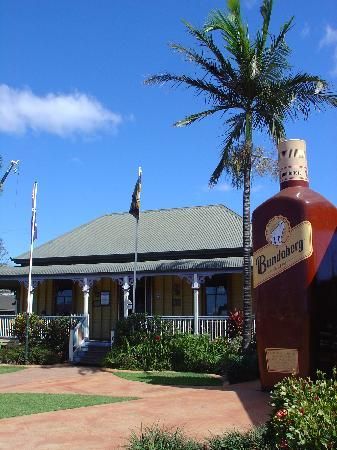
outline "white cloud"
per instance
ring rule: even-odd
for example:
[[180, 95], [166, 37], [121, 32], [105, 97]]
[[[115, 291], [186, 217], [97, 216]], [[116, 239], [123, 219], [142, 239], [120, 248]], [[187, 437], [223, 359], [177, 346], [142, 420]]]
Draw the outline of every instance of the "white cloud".
[[309, 36], [310, 32], [310, 27], [308, 23], [306, 22], [303, 27], [300, 33], [302, 38], [305, 38]]
[[333, 48], [333, 68], [331, 72], [332, 75], [337, 76], [337, 29], [334, 28], [329, 25], [327, 25], [325, 29], [325, 33], [323, 37], [320, 42], [319, 47], [321, 48], [327, 46], [332, 46]]
[[44, 132], [54, 134], [63, 137], [75, 134], [83, 134], [87, 135], [102, 130], [109, 130], [116, 131], [117, 127], [122, 123], [122, 116], [107, 109], [94, 98], [82, 93], [64, 94], [59, 94], [49, 93], [44, 96], [38, 96], [28, 89], [21, 90], [12, 88], [7, 85], [3, 84], [0, 87], [0, 132], [12, 134], [23, 134], [30, 130], [37, 132]]
[[325, 29], [325, 33], [323, 37], [320, 42], [320, 47], [321, 47], [333, 44], [337, 44], [337, 29], [335, 29], [329, 25], [327, 25]]

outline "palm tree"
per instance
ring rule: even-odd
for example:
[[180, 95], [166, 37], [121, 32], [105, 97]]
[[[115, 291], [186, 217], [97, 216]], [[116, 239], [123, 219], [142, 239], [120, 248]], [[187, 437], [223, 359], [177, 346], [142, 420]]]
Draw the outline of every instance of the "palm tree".
[[[167, 73], [151, 76], [144, 83], [149, 84], [158, 84], [169, 83], [173, 86], [185, 86], [204, 96], [209, 106], [206, 110], [192, 114], [174, 124], [178, 127], [186, 126], [216, 113], [222, 118], [225, 134], [220, 160], [210, 178], [210, 186], [215, 185], [224, 171], [230, 177], [234, 186], [243, 188], [243, 261], [244, 281], [243, 298], [244, 320], [244, 349], [248, 346], [251, 338], [252, 316], [251, 285], [251, 243], [250, 200], [251, 178], [254, 159], [253, 132], [257, 130], [265, 132], [276, 144], [285, 137], [285, 123], [288, 118], [294, 120], [301, 116], [307, 119], [311, 111], [329, 106], [337, 107], [337, 95], [329, 91], [328, 83], [318, 76], [305, 73], [293, 73], [288, 62], [290, 50], [285, 41], [286, 35], [292, 27], [293, 17], [285, 23], [276, 37], [269, 34], [269, 27], [274, 0], [263, 0], [261, 8], [262, 24], [254, 39], [250, 39], [248, 25], [243, 22], [240, 9], [240, 0], [228, 0], [228, 14], [218, 10], [212, 12], [203, 29], [198, 29], [185, 22], [188, 33], [195, 38], [202, 51], [197, 51], [178, 44], [171, 44], [172, 48], [185, 56], [186, 60], [195, 64], [200, 73], [194, 76]], [[223, 52], [212, 38], [220, 33], [224, 47]]]

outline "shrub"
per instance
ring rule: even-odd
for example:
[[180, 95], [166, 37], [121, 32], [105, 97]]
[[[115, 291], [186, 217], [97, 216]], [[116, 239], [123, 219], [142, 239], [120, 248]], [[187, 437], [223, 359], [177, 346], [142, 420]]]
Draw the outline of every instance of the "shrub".
[[15, 346], [10, 346], [2, 347], [0, 350], [0, 362], [4, 364], [13, 364], [18, 365], [25, 364], [25, 349], [24, 345], [17, 345]]
[[14, 346], [10, 346], [4, 347], [0, 349], [0, 363], [20, 365], [28, 363], [33, 364], [42, 364], [40, 365], [60, 363], [60, 358], [56, 353], [49, 349], [39, 345], [29, 348], [28, 355], [28, 361], [26, 361], [25, 356], [25, 345], [21, 344]]
[[290, 377], [277, 384], [271, 395], [273, 410], [271, 418], [267, 425], [270, 438], [275, 440], [276, 444], [276, 448], [299, 449], [337, 449], [337, 386], [336, 369], [334, 369], [332, 378], [328, 380], [323, 373], [318, 372], [316, 381], [309, 379]]
[[267, 444], [266, 430], [264, 426], [256, 427], [246, 432], [241, 432], [237, 431], [227, 432], [225, 434], [213, 437], [209, 439], [208, 443], [207, 450], [269, 450], [272, 448], [268, 442]]
[[228, 320], [228, 337], [230, 338], [234, 338], [238, 336], [242, 336], [243, 334], [244, 315], [242, 310], [236, 310], [235, 308], [235, 310], [229, 313]]
[[147, 427], [139, 435], [134, 432], [132, 433], [127, 450], [202, 450], [201, 446], [193, 440], [185, 436], [179, 429], [173, 430], [162, 428], [156, 425]]
[[[30, 345], [37, 345], [41, 343], [45, 334], [46, 328], [45, 323], [42, 318], [34, 313], [29, 315], [29, 339]], [[21, 344], [24, 344], [26, 340], [27, 315], [22, 313], [16, 316], [13, 329], [14, 333]]]
[[71, 327], [74, 325], [73, 321], [68, 317], [60, 317], [55, 319], [51, 320], [45, 328], [44, 339], [43, 343], [45, 347], [52, 351], [61, 357], [62, 360], [66, 360], [68, 355], [69, 345], [69, 335]]
[[172, 340], [172, 365], [174, 370], [181, 371], [187, 371], [209, 373], [218, 373], [222, 361], [227, 351], [227, 340], [223, 339], [212, 341], [208, 335], [176, 334]]
[[109, 367], [125, 369], [144, 370], [167, 370], [171, 369], [171, 347], [168, 339], [159, 335], [153, 335], [149, 334], [143, 338], [143, 341], [135, 345], [131, 345], [126, 338], [121, 345], [113, 347], [111, 353], [105, 358], [105, 364]]
[[[47, 323], [43, 320], [43, 318], [33, 313], [29, 315], [29, 350], [36, 347], [48, 349], [50, 355], [46, 358], [50, 361], [54, 360], [58, 362], [66, 360], [68, 356], [69, 335], [70, 329], [73, 324], [70, 317], [60, 317], [52, 320]], [[26, 339], [27, 314], [18, 314], [14, 323], [14, 332], [20, 344], [25, 345]], [[50, 354], [55, 353], [53, 357]], [[42, 360], [46, 359], [41, 356]], [[40, 364], [40, 362], [36, 362], [36, 364]]]
[[123, 345], [126, 339], [130, 345], [136, 345], [143, 341], [148, 335], [158, 335], [162, 336], [167, 335], [172, 336], [172, 324], [168, 322], [162, 321], [161, 322], [160, 317], [149, 317], [145, 314], [137, 313], [129, 316], [118, 321], [116, 325], [115, 336], [115, 345]]
[[31, 348], [29, 352], [29, 364], [49, 365], [53, 364], [60, 363], [62, 358], [54, 351], [53, 351], [48, 348], [41, 346], [36, 346]]
[[257, 354], [253, 351], [243, 352], [245, 353], [232, 354], [228, 356], [226, 371], [227, 380], [231, 383], [237, 383], [249, 381], [257, 379], [259, 376]]

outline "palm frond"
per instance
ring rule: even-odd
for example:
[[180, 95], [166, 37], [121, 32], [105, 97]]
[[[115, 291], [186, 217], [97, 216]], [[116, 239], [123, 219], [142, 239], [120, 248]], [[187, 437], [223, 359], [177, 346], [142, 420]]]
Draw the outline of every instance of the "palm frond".
[[172, 43], [170, 46], [174, 50], [184, 55], [188, 61], [195, 63], [201, 67], [207, 74], [212, 76], [217, 79], [218, 82], [226, 85], [227, 88], [230, 89], [232, 85], [232, 80], [231, 76], [218, 65], [217, 62], [211, 59], [207, 59], [192, 49], [186, 48], [179, 44]]
[[260, 9], [260, 12], [263, 19], [262, 29], [261, 34], [259, 31], [257, 34], [255, 45], [257, 52], [257, 57], [260, 58], [264, 50], [266, 43], [268, 35], [271, 15], [273, 4], [273, 0], [263, 0], [263, 3]]
[[282, 77], [284, 71], [290, 68], [288, 60], [291, 51], [285, 40], [286, 35], [292, 27], [293, 17], [289, 21], [284, 24], [278, 36], [277, 37], [273, 36], [271, 38], [271, 45], [267, 48], [265, 48], [259, 59], [260, 65], [260, 70], [262, 77], [266, 80], [270, 80], [274, 81]]
[[231, 175], [232, 181], [235, 186], [238, 186], [239, 181], [235, 173], [237, 173], [234, 162], [231, 158], [231, 151], [234, 147], [235, 143], [238, 143], [243, 136], [246, 124], [246, 117], [245, 113], [240, 113], [226, 120], [226, 124], [229, 125], [229, 130], [226, 138], [224, 142], [224, 146], [221, 152], [221, 157], [219, 162], [212, 174], [209, 181], [209, 186], [212, 187], [217, 183], [221, 175], [224, 171]]
[[239, 101], [238, 96], [226, 88], [226, 86], [220, 85], [216, 85], [207, 81], [204, 79], [194, 78], [184, 75], [178, 75], [167, 73], [156, 75], [151, 76], [144, 81], [145, 84], [161, 84], [170, 83], [174, 86], [179, 86], [184, 85], [188, 88], [193, 88], [199, 96], [201, 94], [205, 95], [209, 103], [213, 103], [215, 106], [224, 105], [229, 105], [234, 108], [238, 107]]
[[229, 60], [225, 58], [220, 50], [216, 45], [211, 35], [203, 31], [193, 27], [189, 22], [183, 21], [189, 33], [198, 40], [201, 46], [206, 48], [215, 56], [221, 67], [224, 72], [233, 80], [237, 80], [237, 75]]
[[208, 33], [216, 31], [221, 31], [225, 44], [225, 47], [235, 60], [240, 68], [242, 69], [247, 67], [247, 61], [251, 60], [254, 54], [250, 45], [248, 31], [248, 27], [243, 24], [240, 11], [240, 4], [238, 0], [233, 0], [228, 3], [230, 14], [226, 16], [220, 11], [216, 10], [211, 13], [204, 27], [204, 31]]
[[186, 117], [185, 118], [174, 123], [174, 126], [179, 127], [187, 126], [190, 125], [195, 122], [215, 113], [223, 110], [224, 109], [221, 105], [221, 107], [212, 108], [212, 109], [193, 114]]

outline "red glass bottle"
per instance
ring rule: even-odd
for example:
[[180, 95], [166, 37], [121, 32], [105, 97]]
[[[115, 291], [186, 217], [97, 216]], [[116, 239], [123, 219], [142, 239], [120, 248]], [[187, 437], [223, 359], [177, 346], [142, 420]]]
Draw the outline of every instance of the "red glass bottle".
[[259, 365], [262, 388], [269, 389], [285, 377], [293, 373], [302, 376], [314, 376], [317, 368], [329, 372], [337, 362], [337, 208], [322, 196], [309, 188], [305, 141], [296, 139], [283, 141], [279, 146], [280, 192], [262, 204], [254, 211], [252, 220], [253, 234], [253, 279]]

